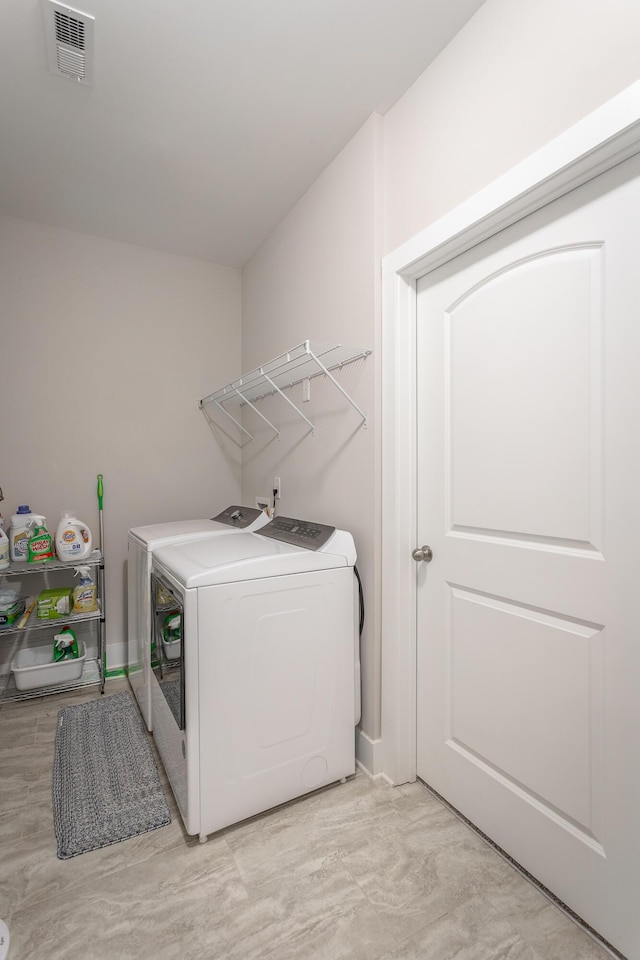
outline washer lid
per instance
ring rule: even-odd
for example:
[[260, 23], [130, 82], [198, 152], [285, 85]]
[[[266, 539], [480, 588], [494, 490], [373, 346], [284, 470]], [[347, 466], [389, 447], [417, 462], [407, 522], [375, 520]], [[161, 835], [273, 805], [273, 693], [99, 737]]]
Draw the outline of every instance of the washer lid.
[[[167, 522], [153, 525], [135, 527], [129, 530], [129, 537], [139, 542], [149, 550], [154, 550], [158, 547], [173, 541], [186, 541], [216, 535], [237, 533], [238, 529], [227, 522], [220, 522], [214, 519], [198, 519], [192, 520]], [[270, 518], [261, 510], [259, 514], [245, 530], [256, 530], [268, 523]], [[236, 510], [245, 508], [230, 507], [226, 510]]]
[[[176, 545], [163, 546], [153, 554], [153, 568], [169, 575], [187, 589], [197, 587], [322, 570], [353, 565], [356, 556], [351, 535], [343, 533], [344, 543], [335, 544], [342, 552], [329, 552], [331, 541], [320, 551], [314, 552], [293, 545], [267, 539], [252, 533], [239, 533], [232, 537], [209, 538]], [[352, 554], [349, 550], [350, 541]]]

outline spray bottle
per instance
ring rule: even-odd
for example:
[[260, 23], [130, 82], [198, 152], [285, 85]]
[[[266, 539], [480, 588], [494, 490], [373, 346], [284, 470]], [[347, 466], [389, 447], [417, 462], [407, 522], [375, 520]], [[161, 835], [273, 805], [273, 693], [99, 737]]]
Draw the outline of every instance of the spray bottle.
[[54, 636], [54, 662], [62, 660], [78, 658], [79, 654], [78, 645], [75, 633], [71, 628], [65, 627], [62, 631]]
[[79, 583], [74, 587], [73, 594], [73, 613], [86, 613], [98, 610], [97, 592], [96, 585], [92, 580], [89, 566], [85, 565], [75, 567], [74, 576], [80, 576]]
[[49, 560], [53, 559], [53, 548], [52, 537], [48, 532], [45, 525], [41, 523], [36, 519], [29, 525], [29, 534], [27, 544], [27, 561], [31, 563]]

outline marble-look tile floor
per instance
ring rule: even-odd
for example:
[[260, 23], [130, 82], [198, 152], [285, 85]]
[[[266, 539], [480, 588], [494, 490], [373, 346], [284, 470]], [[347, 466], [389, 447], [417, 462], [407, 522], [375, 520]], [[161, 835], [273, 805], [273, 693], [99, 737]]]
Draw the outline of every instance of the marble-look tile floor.
[[[607, 960], [609, 955], [418, 783], [394, 788], [361, 775], [212, 836], [205, 845], [187, 836], [160, 763], [159, 767], [173, 818], [171, 825], [127, 841], [65, 861], [57, 860], [51, 810], [51, 773], [57, 712], [62, 706], [97, 697], [96, 688], [0, 706], [0, 917], [8, 922], [11, 935], [10, 960], [308, 960], [592, 960]], [[106, 695], [126, 689], [126, 681], [110, 681]]]

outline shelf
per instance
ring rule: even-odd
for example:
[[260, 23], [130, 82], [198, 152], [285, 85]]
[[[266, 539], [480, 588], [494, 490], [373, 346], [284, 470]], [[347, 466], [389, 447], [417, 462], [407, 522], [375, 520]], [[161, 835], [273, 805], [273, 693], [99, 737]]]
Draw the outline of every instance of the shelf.
[[[101, 619], [102, 614], [99, 601], [99, 607], [98, 611], [75, 613], [64, 617], [48, 619], [38, 619], [35, 606], [24, 626], [20, 627], [13, 625], [0, 627], [0, 640], [5, 636], [25, 633], [29, 631], [47, 629], [52, 630], [82, 622]], [[35, 601], [37, 606], [37, 597], [28, 597], [25, 609], [29, 609], [30, 602]]]
[[200, 400], [199, 404], [201, 408], [210, 403], [215, 404], [241, 431], [252, 439], [252, 435], [229, 412], [223, 404], [249, 405], [280, 438], [280, 431], [253, 404], [275, 394], [279, 394], [308, 425], [314, 434], [316, 429], [312, 423], [283, 391], [318, 376], [327, 376], [335, 386], [361, 417], [363, 426], [367, 427], [367, 418], [365, 414], [331, 373], [352, 362], [365, 358], [371, 354], [371, 350], [314, 342], [307, 340], [263, 365], [258, 367]]
[[9, 701], [30, 699], [56, 693], [71, 691], [84, 686], [102, 684], [102, 677], [99, 662], [96, 658], [89, 660], [85, 660], [81, 677], [75, 681], [70, 681], [60, 684], [51, 684], [46, 686], [20, 691], [16, 688], [13, 673], [0, 675], [0, 703]]
[[28, 561], [11, 561], [8, 568], [0, 569], [0, 578], [7, 576], [15, 576], [35, 574], [42, 574], [53, 571], [67, 570], [73, 574], [74, 568], [83, 565], [98, 566], [104, 561], [100, 550], [96, 549], [86, 558], [75, 561], [62, 561], [54, 559], [29, 563]]

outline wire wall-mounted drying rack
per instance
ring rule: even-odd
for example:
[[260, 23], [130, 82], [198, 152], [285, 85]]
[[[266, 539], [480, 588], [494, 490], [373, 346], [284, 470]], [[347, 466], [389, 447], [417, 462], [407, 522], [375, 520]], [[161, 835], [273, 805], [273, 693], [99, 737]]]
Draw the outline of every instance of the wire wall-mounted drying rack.
[[254, 438], [226, 408], [224, 404], [248, 405], [280, 438], [280, 430], [256, 408], [255, 403], [268, 396], [279, 394], [315, 434], [314, 425], [284, 391], [296, 385], [322, 375], [327, 376], [348, 402], [362, 418], [363, 426], [367, 426], [367, 416], [331, 373], [348, 364], [371, 355], [371, 350], [334, 345], [306, 340], [292, 349], [235, 380], [199, 401], [200, 408], [212, 402], [249, 438]]

